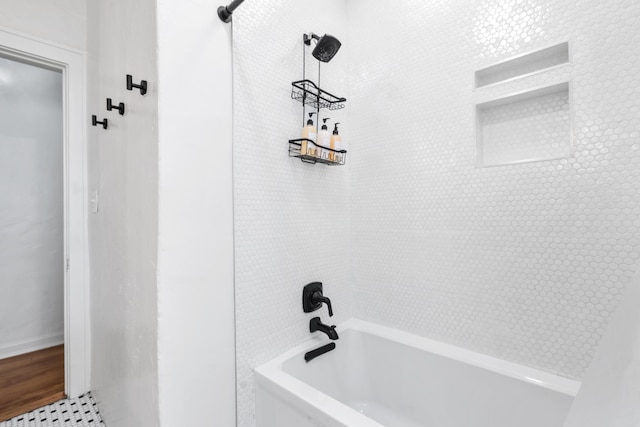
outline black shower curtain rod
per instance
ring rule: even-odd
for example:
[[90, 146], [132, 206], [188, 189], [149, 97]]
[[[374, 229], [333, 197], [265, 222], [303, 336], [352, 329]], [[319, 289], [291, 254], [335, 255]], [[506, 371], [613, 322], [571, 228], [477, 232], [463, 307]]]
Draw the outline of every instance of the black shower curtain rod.
[[223, 22], [227, 23], [231, 22], [232, 16], [233, 11], [242, 4], [244, 0], [233, 0], [229, 5], [225, 6], [220, 6], [217, 11], [220, 18]]

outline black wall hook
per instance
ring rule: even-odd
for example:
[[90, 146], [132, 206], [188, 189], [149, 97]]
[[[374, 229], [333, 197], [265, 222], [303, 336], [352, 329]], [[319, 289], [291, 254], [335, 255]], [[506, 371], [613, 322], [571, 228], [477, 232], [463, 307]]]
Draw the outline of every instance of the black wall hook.
[[98, 121], [96, 115], [92, 115], [92, 124], [93, 126], [97, 126], [98, 124], [102, 125], [103, 129], [107, 129], [108, 127], [108, 121], [105, 117], [102, 121]]
[[125, 104], [121, 102], [117, 105], [114, 105], [112, 99], [107, 97], [106, 102], [106, 107], [108, 111], [113, 111], [111, 110], [116, 109], [118, 111], [120, 115], [124, 115], [125, 111]]
[[145, 95], [147, 92], [147, 82], [146, 80], [142, 80], [141, 79], [140, 84], [134, 84], [132, 75], [126, 75], [126, 82], [127, 86], [126, 89], [132, 91], [134, 87], [139, 89], [141, 95]]

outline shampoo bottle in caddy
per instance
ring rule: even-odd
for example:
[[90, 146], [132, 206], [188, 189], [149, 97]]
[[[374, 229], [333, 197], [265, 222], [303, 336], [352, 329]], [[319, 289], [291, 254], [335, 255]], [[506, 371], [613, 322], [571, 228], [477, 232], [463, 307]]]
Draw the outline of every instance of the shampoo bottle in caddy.
[[330, 148], [335, 151], [330, 151], [330, 155], [329, 159], [332, 161], [339, 162], [342, 160], [343, 153], [335, 152], [343, 149], [342, 137], [339, 135], [338, 128], [339, 122], [334, 124], [334, 129], [332, 135], [330, 139]]
[[322, 158], [327, 159], [330, 152], [325, 149], [329, 147], [331, 135], [328, 130], [326, 122], [330, 118], [325, 118], [321, 120], [323, 120], [323, 124], [320, 131], [318, 133], [317, 143], [320, 147], [318, 148], [319, 152], [317, 156]]
[[[317, 113], [313, 112], [309, 114], [309, 118], [306, 124], [303, 128], [302, 133], [302, 138], [311, 140], [316, 142], [316, 127], [315, 127], [312, 119], [313, 114]], [[313, 145], [303, 140], [301, 143], [301, 155], [310, 155], [315, 156], [315, 149]]]

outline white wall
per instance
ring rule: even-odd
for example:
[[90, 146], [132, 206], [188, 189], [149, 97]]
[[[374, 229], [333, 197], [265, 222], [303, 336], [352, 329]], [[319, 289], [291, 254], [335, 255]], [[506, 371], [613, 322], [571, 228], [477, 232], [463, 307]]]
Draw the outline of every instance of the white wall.
[[[536, 1], [502, 2], [459, 0], [447, 2], [398, 1], [392, 8], [382, 0], [353, 0], [349, 2], [351, 99], [350, 179], [352, 204], [353, 267], [355, 316], [577, 379], [583, 375], [640, 256], [640, 77], [636, 71], [640, 65], [640, 34], [637, 29], [640, 4], [632, 0], [609, 2]], [[575, 154], [572, 158], [487, 168], [477, 168], [472, 102], [480, 97], [508, 94], [566, 77], [573, 79]], [[473, 71], [510, 56], [570, 38], [575, 62], [556, 70], [473, 93]]]
[[0, 0], [0, 25], [9, 28], [54, 42], [78, 49], [85, 49], [87, 44], [87, 20], [86, 16], [87, 0]]
[[62, 343], [64, 330], [63, 308], [64, 280], [63, 151], [62, 73], [11, 60], [0, 58], [0, 181], [0, 296], [0, 359]]
[[[350, 274], [351, 254], [349, 232], [348, 165], [338, 167], [304, 164], [298, 159], [288, 157], [288, 140], [302, 137], [302, 105], [291, 99], [291, 82], [302, 79], [303, 33], [333, 34], [342, 41], [343, 47], [331, 62], [322, 67], [322, 81], [327, 90], [349, 98], [347, 79], [347, 60], [351, 51], [346, 35], [346, 4], [339, 0], [318, 2], [262, 0], [246, 2], [234, 13], [233, 34], [234, 50], [234, 192], [235, 234], [238, 426], [254, 426], [254, 387], [252, 369], [283, 351], [309, 337], [309, 318], [320, 315], [324, 322], [336, 324], [351, 315]], [[332, 299], [335, 316], [329, 319], [326, 308], [308, 315], [302, 312], [301, 298], [303, 286], [314, 281], [323, 281], [326, 295]], [[351, 106], [348, 101], [346, 109], [338, 112], [323, 110], [323, 117], [331, 117], [331, 123], [343, 122], [342, 134], [348, 139], [349, 122], [346, 118]], [[312, 58], [308, 49], [308, 78], [316, 79], [318, 62]]]
[[162, 1], [158, 1], [159, 88], [159, 231], [158, 254], [158, 346], [161, 425], [170, 427], [208, 425], [224, 427], [235, 425], [233, 254], [232, 156], [231, 27], [221, 22], [215, 13], [219, 3], [201, 0]]
[[[99, 191], [99, 213], [90, 216], [92, 342], [92, 388], [105, 422], [112, 427], [159, 426], [157, 334], [158, 172], [157, 63], [156, 0], [135, 1], [88, 1], [89, 70], [88, 75], [89, 94], [88, 113], [109, 119], [109, 130], [89, 126], [90, 168], [90, 189]], [[132, 74], [136, 81], [147, 79], [150, 91], [143, 97], [138, 91], [126, 91], [125, 74]], [[120, 117], [116, 111], [107, 112], [104, 105], [107, 97], [126, 104], [126, 114]]]
[[[147, 1], [134, 7], [126, 1], [104, 2], [89, 5], [90, 89], [90, 112], [110, 119], [110, 129], [92, 128], [91, 188], [99, 190], [100, 207], [91, 224], [92, 235], [93, 387], [105, 421], [110, 426], [173, 425], [198, 425], [215, 415], [215, 425], [235, 425], [233, 297], [233, 226], [231, 172], [231, 78], [230, 27], [223, 25], [215, 15], [216, 4], [196, 1], [185, 3]], [[150, 90], [146, 96], [124, 90], [125, 73], [149, 80]], [[122, 117], [104, 110], [105, 97], [126, 103], [127, 113]]]

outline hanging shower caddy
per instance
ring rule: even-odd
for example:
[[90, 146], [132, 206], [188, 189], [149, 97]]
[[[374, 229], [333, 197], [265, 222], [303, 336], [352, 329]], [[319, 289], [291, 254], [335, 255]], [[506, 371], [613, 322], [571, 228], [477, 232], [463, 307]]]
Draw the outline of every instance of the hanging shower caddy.
[[[305, 111], [305, 106], [309, 106], [316, 110], [316, 135], [318, 135], [319, 114], [321, 109], [338, 110], [345, 107], [346, 98], [337, 96], [319, 87], [321, 82], [320, 76], [321, 62], [329, 62], [340, 46], [340, 42], [332, 36], [319, 37], [312, 33], [303, 35], [303, 76], [302, 80], [292, 82], [291, 98], [302, 103], [302, 126], [304, 126], [306, 118]], [[334, 149], [320, 144], [310, 139], [299, 138], [289, 140], [289, 156], [300, 158], [303, 162], [312, 164], [319, 163], [334, 166], [345, 164], [347, 151]], [[318, 60], [318, 80], [317, 84], [306, 78], [306, 48], [310, 46], [313, 39], [317, 40], [317, 45], [313, 52], [313, 56]], [[302, 153], [303, 143], [307, 148], [306, 153]]]

